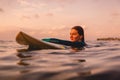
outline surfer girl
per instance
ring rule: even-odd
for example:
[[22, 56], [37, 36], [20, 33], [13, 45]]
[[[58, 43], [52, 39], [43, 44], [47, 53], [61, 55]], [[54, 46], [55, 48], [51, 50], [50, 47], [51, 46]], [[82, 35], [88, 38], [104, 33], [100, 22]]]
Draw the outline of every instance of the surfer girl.
[[60, 44], [68, 46], [71, 46], [72, 49], [80, 49], [84, 48], [85, 44], [86, 45], [84, 37], [84, 29], [80, 26], [75, 26], [71, 28], [70, 35], [70, 41], [64, 40], [53, 38], [49, 38], [41, 39], [44, 41], [53, 43]]

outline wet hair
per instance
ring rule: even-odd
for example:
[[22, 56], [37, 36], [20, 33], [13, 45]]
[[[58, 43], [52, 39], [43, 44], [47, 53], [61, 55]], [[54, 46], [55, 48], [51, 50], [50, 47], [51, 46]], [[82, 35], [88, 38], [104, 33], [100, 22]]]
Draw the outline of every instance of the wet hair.
[[85, 42], [84, 35], [84, 29], [80, 26], [75, 26], [71, 28], [74, 29], [78, 31], [78, 34], [83, 36], [82, 41]]

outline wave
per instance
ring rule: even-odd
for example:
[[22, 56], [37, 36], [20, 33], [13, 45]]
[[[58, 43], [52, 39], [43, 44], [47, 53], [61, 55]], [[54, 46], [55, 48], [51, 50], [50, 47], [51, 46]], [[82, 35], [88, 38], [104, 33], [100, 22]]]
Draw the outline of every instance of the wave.
[[[25, 46], [18, 45], [15, 41], [0, 41], [0, 55], [1, 53], [0, 60], [0, 64], [1, 62], [0, 69], [0, 78], [4, 80], [10, 80], [8, 79], [15, 80], [25, 80], [23, 79], [30, 80], [41, 80], [39, 79], [46, 80], [120, 80], [120, 68], [119, 70], [120, 65], [119, 60], [120, 62], [120, 46], [119, 42], [115, 42], [97, 41], [92, 41], [88, 42], [87, 41], [88, 45], [85, 49], [78, 52], [73, 52], [69, 49], [70, 50], [52, 50], [54, 49], [41, 50], [29, 51], [23, 48], [27, 47]], [[24, 49], [18, 52], [17, 49]]]

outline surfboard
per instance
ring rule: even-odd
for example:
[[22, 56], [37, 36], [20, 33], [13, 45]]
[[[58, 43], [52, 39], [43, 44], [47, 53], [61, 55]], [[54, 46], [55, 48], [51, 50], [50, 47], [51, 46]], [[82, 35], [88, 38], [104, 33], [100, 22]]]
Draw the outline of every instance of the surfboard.
[[45, 42], [41, 40], [39, 40], [25, 33], [20, 31], [17, 35], [16, 38], [16, 42], [20, 44], [21, 45], [28, 45], [29, 46], [28, 49], [33, 50], [46, 49], [64, 49], [64, 47], [62, 46], [55, 46], [55, 45], [48, 42]]

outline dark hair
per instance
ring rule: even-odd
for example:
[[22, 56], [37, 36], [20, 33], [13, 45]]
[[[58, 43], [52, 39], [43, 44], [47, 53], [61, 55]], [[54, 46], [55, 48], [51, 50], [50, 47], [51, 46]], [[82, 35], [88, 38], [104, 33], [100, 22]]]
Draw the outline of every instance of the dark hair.
[[84, 36], [84, 31], [82, 27], [80, 26], [75, 26], [71, 28], [74, 29], [78, 31], [78, 34], [83, 36], [82, 41], [84, 42], [85, 41]]

